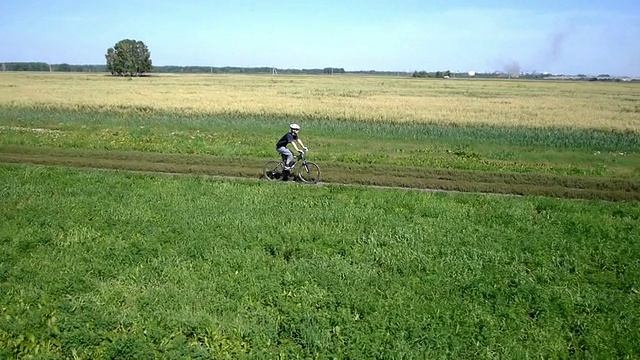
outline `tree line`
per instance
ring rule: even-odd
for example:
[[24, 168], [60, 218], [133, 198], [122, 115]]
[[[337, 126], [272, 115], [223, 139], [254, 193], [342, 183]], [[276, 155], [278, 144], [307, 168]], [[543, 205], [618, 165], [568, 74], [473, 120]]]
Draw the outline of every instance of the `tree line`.
[[[227, 74], [268, 74], [272, 73], [283, 74], [344, 74], [349, 73], [342, 68], [322, 68], [300, 69], [286, 69], [270, 67], [240, 67], [226, 66], [222, 67], [206, 66], [182, 66], [169, 65], [165, 66], [153, 66], [149, 73], [179, 73], [202, 74], [208, 73]], [[64, 63], [58, 64], [50, 64], [43, 62], [7, 62], [0, 65], [0, 71], [35, 71], [46, 72], [50, 71], [55, 72], [110, 72], [108, 65], [94, 64], [76, 65]], [[396, 72], [382, 72], [370, 71], [369, 73], [380, 73], [396, 74]]]
[[[57, 64], [50, 64], [43, 62], [14, 62], [0, 63], [0, 71], [83, 72], [109, 73], [116, 76], [140, 76], [150, 73], [229, 74], [355, 74], [410, 76], [417, 78], [440, 78], [471, 77], [498, 78], [511, 75], [500, 73], [476, 73], [472, 74], [462, 73], [453, 73], [449, 70], [432, 72], [422, 71], [407, 72], [391, 71], [345, 71], [344, 68], [331, 67], [307, 69], [283, 69], [272, 67], [240, 67], [226, 66], [222, 67], [206, 66], [152, 66], [150, 51], [144, 42], [131, 39], [122, 39], [112, 47], [108, 48], [105, 56], [106, 64], [97, 64], [75, 65], [65, 63]], [[579, 75], [578, 80], [603, 81], [620, 81], [607, 75], [589, 78], [583, 75]], [[518, 78], [528, 78], [541, 79], [549, 76], [545, 74], [519, 74]]]
[[106, 72], [106, 65], [73, 65], [65, 63], [57, 64], [50, 64], [43, 62], [8, 62], [0, 64], [0, 71], [39, 71], [44, 72], [44, 71], [67, 72]]
[[[342, 68], [329, 68], [305, 69], [284, 69], [269, 67], [237, 67], [227, 66], [223, 67], [203, 66], [153, 66], [150, 73], [197, 74], [273, 74], [275, 69], [276, 74], [290, 74], [311, 75], [334, 74], [375, 75], [402, 76], [411, 76], [415, 78], [443, 78], [447, 76], [454, 78], [466, 78], [471, 77], [466, 73], [456, 73], [448, 71], [438, 71], [434, 72], [418, 71], [411, 73], [403, 72], [366, 70], [356, 71], [346, 71]], [[0, 71], [74, 72], [81, 73], [109, 73], [106, 65], [92, 64], [76, 65], [64, 63], [58, 64], [50, 64], [43, 62], [8, 62], [0, 64]], [[609, 81], [618, 82], [620, 79], [603, 75], [596, 77], [591, 77], [584, 75], [577, 75], [569, 80], [598, 81]], [[473, 76], [479, 78], [500, 78], [506, 75], [498, 73], [478, 73]], [[542, 74], [523, 74], [518, 78], [527, 79], [543, 79], [549, 76]]]

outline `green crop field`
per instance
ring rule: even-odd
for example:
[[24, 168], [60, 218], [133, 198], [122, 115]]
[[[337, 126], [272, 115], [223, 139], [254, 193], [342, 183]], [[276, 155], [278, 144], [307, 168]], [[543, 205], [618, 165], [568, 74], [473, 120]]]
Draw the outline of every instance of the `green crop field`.
[[7, 358], [29, 354], [52, 358], [182, 358], [186, 357], [325, 358], [553, 358], [557, 357], [636, 358], [640, 352], [640, 287], [640, 210], [636, 205], [591, 201], [440, 194], [332, 186], [315, 187], [256, 181], [225, 181], [202, 178], [70, 170], [13, 165], [0, 167], [1, 281], [0, 354]]
[[[614, 83], [344, 76], [240, 76], [214, 75], [123, 78], [100, 74], [22, 73], [0, 73], [0, 358], [570, 358], [639, 358], [640, 292], [640, 87], [633, 83]], [[276, 157], [275, 142], [294, 121], [302, 125], [301, 137], [309, 147], [308, 159], [321, 165], [323, 185], [262, 181], [262, 164]]]

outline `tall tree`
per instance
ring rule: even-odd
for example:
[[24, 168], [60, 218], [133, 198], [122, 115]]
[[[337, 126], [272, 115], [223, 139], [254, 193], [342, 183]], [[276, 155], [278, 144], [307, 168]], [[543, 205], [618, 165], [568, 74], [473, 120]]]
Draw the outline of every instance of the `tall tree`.
[[147, 72], [151, 71], [152, 65], [149, 49], [143, 42], [130, 39], [123, 39], [107, 50], [105, 56], [107, 63], [107, 69], [112, 75], [125, 76], [138, 76]]

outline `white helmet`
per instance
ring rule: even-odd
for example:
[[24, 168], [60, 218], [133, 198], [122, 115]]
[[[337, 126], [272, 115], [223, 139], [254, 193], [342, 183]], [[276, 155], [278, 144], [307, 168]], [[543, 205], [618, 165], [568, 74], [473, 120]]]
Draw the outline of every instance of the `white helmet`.
[[300, 130], [300, 126], [299, 125], [294, 123], [295, 124], [291, 124], [290, 127], [291, 130]]

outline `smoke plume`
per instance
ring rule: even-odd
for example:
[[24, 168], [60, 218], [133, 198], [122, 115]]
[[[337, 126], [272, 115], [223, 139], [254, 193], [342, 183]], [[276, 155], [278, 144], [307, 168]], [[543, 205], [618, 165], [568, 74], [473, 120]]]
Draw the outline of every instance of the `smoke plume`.
[[512, 61], [504, 66], [503, 68], [503, 72], [512, 76], [517, 76], [519, 75], [521, 71], [521, 67], [517, 61]]

